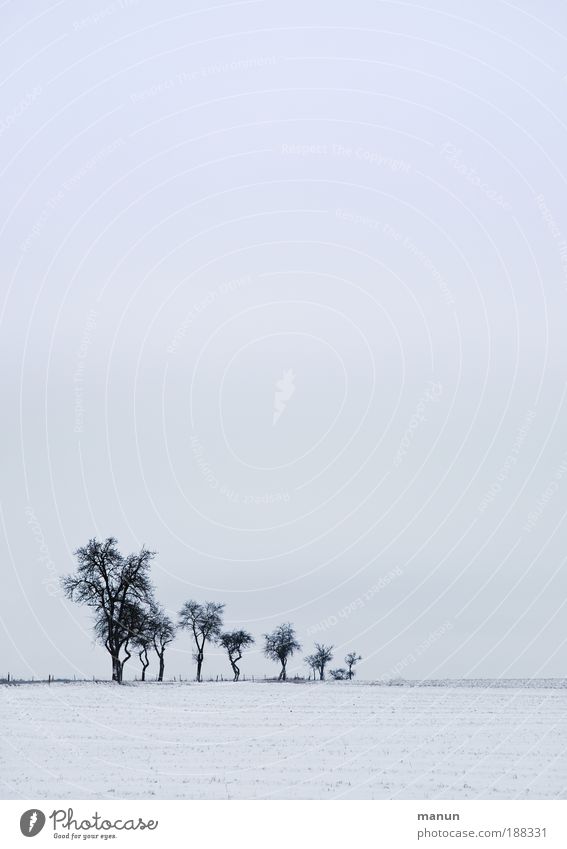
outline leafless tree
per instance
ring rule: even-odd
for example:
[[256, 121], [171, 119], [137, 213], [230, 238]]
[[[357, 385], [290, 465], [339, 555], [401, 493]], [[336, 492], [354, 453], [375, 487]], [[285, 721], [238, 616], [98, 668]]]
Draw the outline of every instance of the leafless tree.
[[144, 682], [145, 680], [146, 671], [149, 665], [148, 650], [150, 646], [148, 641], [148, 643], [142, 643], [141, 649], [139, 646], [138, 655], [142, 666], [141, 681]]
[[147, 603], [152, 591], [149, 575], [150, 565], [156, 554], [143, 547], [138, 554], [130, 554], [125, 557], [118, 551], [116, 538], [110, 537], [103, 541], [90, 539], [88, 544], [76, 551], [77, 565], [76, 573], [62, 578], [62, 587], [67, 598], [89, 607], [95, 611], [95, 632], [111, 656], [112, 662], [112, 680], [122, 684], [124, 663], [129, 659], [128, 645], [132, 635], [131, 630], [133, 607]]
[[347, 676], [350, 681], [354, 676], [356, 674], [353, 667], [362, 659], [361, 655], [357, 655], [355, 652], [351, 652], [345, 657], [345, 661], [348, 671]]
[[123, 647], [126, 657], [122, 665], [130, 658], [129, 648], [136, 650], [142, 667], [141, 679], [143, 683], [146, 679], [146, 672], [149, 666], [150, 662], [148, 653], [154, 648], [159, 660], [159, 667], [158, 680], [163, 682], [165, 648], [173, 639], [175, 635], [175, 629], [171, 621], [153, 598], [150, 598], [146, 604], [135, 603], [128, 606], [124, 624], [128, 637]]
[[288, 659], [297, 651], [301, 650], [301, 645], [297, 642], [295, 631], [291, 623], [283, 623], [275, 629], [272, 633], [264, 635], [265, 642], [264, 653], [268, 658], [281, 664], [281, 668], [278, 679], [279, 680], [285, 681], [287, 677], [286, 670]]
[[146, 677], [146, 671], [150, 663], [148, 653], [151, 649], [153, 640], [152, 625], [150, 617], [151, 604], [144, 608], [140, 606], [136, 605], [133, 611], [130, 627], [132, 632], [130, 641], [132, 645], [137, 651], [140, 662], [142, 666], [141, 681], [144, 682]]
[[[314, 654], [305, 657], [304, 661], [310, 669], [310, 673], [313, 672], [313, 679], [316, 679], [317, 666], [317, 662], [316, 658]], [[311, 673], [309, 677], [311, 677]]]
[[204, 656], [204, 648], [206, 643], [215, 641], [220, 635], [222, 627], [222, 616], [225, 605], [221, 603], [211, 602], [199, 603], [193, 600], [188, 600], [183, 606], [179, 614], [179, 628], [191, 631], [196, 645], [195, 659], [197, 664], [196, 679], [199, 683], [202, 679], [202, 667]]
[[172, 642], [175, 637], [175, 627], [172, 621], [167, 615], [164, 609], [154, 602], [150, 605], [149, 616], [149, 627], [153, 647], [159, 659], [159, 664], [158, 681], [162, 683], [164, 674], [164, 660], [165, 650], [168, 644]]
[[329, 670], [329, 673], [334, 680], [348, 680], [348, 673], [347, 669], [343, 668], [339, 668], [337, 669], [333, 669]]
[[234, 681], [238, 681], [240, 676], [240, 670], [237, 664], [241, 660], [242, 656], [243, 650], [254, 643], [254, 639], [249, 633], [244, 630], [235, 630], [221, 634], [219, 640], [219, 644], [227, 650], [228, 656], [234, 675]]
[[316, 671], [318, 671], [320, 680], [324, 680], [325, 676], [325, 666], [332, 660], [333, 656], [332, 652], [333, 646], [326, 646], [323, 644], [315, 643], [314, 663]]
[[[119, 678], [122, 683], [125, 663], [132, 657], [132, 651], [141, 648], [144, 642], [142, 635], [145, 621], [141, 605], [136, 601], [127, 601], [123, 607], [120, 623], [114, 622], [114, 632], [115, 638], [120, 640], [121, 646]], [[97, 640], [105, 646], [108, 640], [108, 619], [100, 613], [95, 620], [94, 629]], [[140, 658], [143, 667], [145, 667], [141, 657]], [[146, 677], [143, 673], [142, 680]]]

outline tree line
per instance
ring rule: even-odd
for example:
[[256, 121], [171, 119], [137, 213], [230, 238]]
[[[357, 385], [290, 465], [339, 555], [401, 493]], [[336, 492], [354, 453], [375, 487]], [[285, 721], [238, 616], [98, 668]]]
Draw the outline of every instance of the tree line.
[[[155, 652], [159, 662], [158, 682], [164, 679], [166, 648], [174, 639], [178, 630], [189, 631], [195, 646], [196, 680], [201, 682], [205, 650], [208, 644], [216, 644], [226, 651], [235, 682], [240, 678], [240, 663], [246, 650], [255, 643], [254, 637], [244, 629], [223, 630], [224, 603], [187, 600], [179, 612], [177, 624], [173, 622], [155, 598], [155, 590], [150, 579], [151, 564], [157, 553], [143, 547], [139, 552], [124, 556], [119, 550], [117, 540], [111, 536], [103, 541], [93, 539], [75, 552], [77, 563], [75, 572], [61, 579], [63, 591], [68, 599], [91, 608], [94, 614], [94, 631], [97, 641], [105, 647], [111, 658], [113, 682], [122, 683], [125, 665], [135, 652], [142, 667], [141, 680], [145, 681], [151, 651]], [[279, 665], [278, 680], [286, 681], [288, 660], [302, 648], [291, 623], [284, 623], [263, 636], [263, 654]], [[333, 657], [333, 646], [316, 643], [314, 652], [304, 659], [314, 679], [325, 680], [326, 670]], [[355, 674], [355, 666], [362, 657], [351, 651], [344, 659], [345, 667], [330, 669], [329, 673], [334, 680], [351, 680]]]

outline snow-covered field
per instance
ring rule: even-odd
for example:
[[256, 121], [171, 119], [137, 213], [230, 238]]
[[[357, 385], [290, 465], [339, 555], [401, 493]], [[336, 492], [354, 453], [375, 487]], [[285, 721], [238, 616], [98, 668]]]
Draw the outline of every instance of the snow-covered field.
[[99, 683], [33, 684], [0, 687], [1, 780], [3, 798], [222, 798], [309, 798], [550, 799], [567, 797], [567, 689], [547, 687], [523, 688], [373, 686], [360, 683], [289, 684], [240, 682], [232, 683], [116, 685]]

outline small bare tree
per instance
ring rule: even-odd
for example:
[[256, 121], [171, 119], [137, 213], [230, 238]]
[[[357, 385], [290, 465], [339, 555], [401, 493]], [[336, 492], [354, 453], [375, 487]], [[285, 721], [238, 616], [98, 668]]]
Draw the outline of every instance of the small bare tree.
[[301, 650], [301, 646], [297, 640], [294, 628], [290, 623], [284, 623], [276, 628], [272, 633], [264, 635], [265, 642], [264, 653], [268, 658], [281, 664], [281, 669], [278, 678], [280, 680], [285, 681], [287, 677], [286, 671], [288, 659], [297, 651]]
[[317, 679], [316, 678], [317, 666], [317, 660], [314, 654], [305, 657], [304, 661], [309, 668], [310, 672], [309, 679], [311, 678], [311, 671], [313, 674], [313, 680]]
[[345, 658], [345, 662], [347, 665], [347, 676], [350, 681], [355, 676], [354, 666], [362, 659], [361, 655], [358, 655], [354, 652], [350, 652]]
[[75, 552], [77, 563], [76, 573], [62, 578], [62, 587], [67, 598], [90, 607], [95, 612], [95, 632], [111, 656], [112, 664], [112, 680], [122, 684], [123, 665], [131, 655], [125, 656], [132, 633], [131, 629], [132, 605], [145, 604], [152, 592], [149, 574], [151, 562], [156, 554], [143, 547], [138, 554], [122, 555], [118, 549], [116, 538], [110, 537], [103, 541], [92, 539], [86, 545]]
[[171, 619], [169, 618], [164, 609], [154, 602], [150, 607], [149, 618], [149, 628], [151, 635], [152, 644], [159, 661], [158, 681], [162, 683], [164, 675], [164, 660], [165, 650], [168, 644], [172, 642], [175, 637], [175, 627]]
[[179, 614], [179, 628], [191, 631], [196, 645], [195, 659], [197, 664], [196, 681], [202, 682], [202, 666], [204, 658], [204, 647], [207, 642], [214, 642], [220, 635], [222, 627], [222, 616], [225, 605], [221, 603], [211, 602], [199, 603], [193, 600], [189, 600], [183, 606]]
[[329, 669], [329, 673], [334, 680], [348, 680], [348, 671], [344, 668], [339, 668], [337, 669]]
[[146, 671], [150, 663], [148, 655], [148, 651], [152, 649], [152, 630], [150, 616], [150, 609], [137, 605], [133, 606], [131, 620], [129, 626], [131, 633], [130, 641], [134, 649], [136, 649], [142, 667], [141, 680], [143, 683], [146, 678]]
[[[125, 665], [132, 655], [132, 651], [141, 647], [143, 642], [144, 615], [140, 604], [135, 601], [127, 601], [123, 607], [120, 622], [114, 622], [114, 633], [115, 639], [119, 639], [121, 643], [121, 652], [119, 664], [119, 682], [122, 683]], [[108, 640], [108, 634], [109, 626], [107, 618], [100, 613], [95, 621], [94, 629], [97, 639], [104, 645]], [[142, 658], [140, 658], [143, 667]]]
[[150, 647], [150, 640], [141, 644], [141, 649], [138, 645], [138, 656], [140, 660], [142, 666], [141, 681], [143, 682], [145, 681], [146, 671], [149, 665], [148, 651]]
[[[160, 662], [160, 667], [158, 680], [163, 680], [164, 658], [165, 647], [174, 638], [175, 630], [171, 621], [151, 597], [146, 604], [135, 602], [129, 602], [125, 609], [122, 626], [124, 630], [125, 640], [122, 649], [125, 655], [121, 663], [122, 671], [126, 662], [130, 659], [131, 655], [130, 649], [134, 649], [137, 653], [142, 667], [141, 678], [142, 683], [146, 680], [146, 673], [150, 664], [149, 653], [153, 647], [156, 651]], [[102, 618], [95, 624], [95, 630], [103, 643], [106, 630], [106, 619]]]
[[228, 656], [234, 675], [233, 681], [238, 681], [240, 676], [240, 670], [237, 663], [241, 660], [244, 649], [248, 647], [254, 643], [254, 639], [249, 633], [244, 630], [235, 630], [221, 634], [219, 640], [219, 644], [226, 649]]
[[320, 680], [324, 680], [325, 676], [325, 666], [332, 660], [333, 656], [332, 652], [333, 646], [326, 646], [323, 644], [315, 643], [315, 652], [313, 656], [314, 660], [314, 668], [318, 671]]

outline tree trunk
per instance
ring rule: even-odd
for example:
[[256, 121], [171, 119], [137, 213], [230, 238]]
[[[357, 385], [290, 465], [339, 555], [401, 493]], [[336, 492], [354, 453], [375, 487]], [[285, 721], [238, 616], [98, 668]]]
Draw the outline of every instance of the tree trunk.
[[119, 658], [116, 655], [112, 654], [112, 680], [118, 683], [122, 682], [121, 681], [121, 667]]
[[234, 681], [238, 681], [240, 676], [240, 670], [237, 664], [242, 658], [242, 654], [239, 652], [237, 657], [230, 657], [230, 660], [234, 674]]
[[279, 680], [285, 681], [287, 676], [286, 675], [286, 665], [287, 661], [282, 659], [281, 664], [282, 662], [282, 668], [280, 673]]
[[145, 682], [146, 669], [148, 668], [149, 662], [146, 649], [139, 652], [139, 656], [142, 667], [141, 682]]
[[131, 658], [131, 654], [128, 650], [128, 646], [127, 642], [124, 646], [124, 650], [126, 655], [122, 661], [119, 661], [119, 681], [120, 685], [123, 681], [124, 664]]
[[164, 653], [162, 650], [162, 652], [158, 654], [159, 660], [159, 666], [158, 681], [161, 682], [163, 681], [164, 671]]
[[319, 670], [320, 675], [320, 679], [321, 681], [324, 680], [324, 668], [322, 665]]
[[112, 680], [120, 684], [122, 681], [122, 664], [120, 660], [120, 645], [117, 640], [107, 641], [107, 649], [111, 655], [112, 663]]
[[197, 669], [196, 678], [197, 682], [201, 682], [202, 679], [201, 674], [203, 659], [203, 653], [202, 651], [198, 651], [197, 656]]

